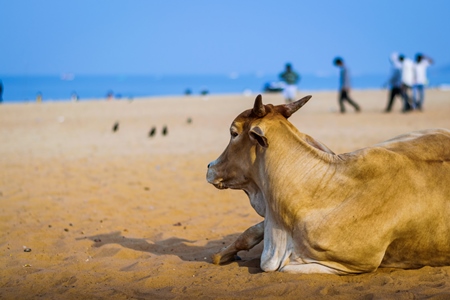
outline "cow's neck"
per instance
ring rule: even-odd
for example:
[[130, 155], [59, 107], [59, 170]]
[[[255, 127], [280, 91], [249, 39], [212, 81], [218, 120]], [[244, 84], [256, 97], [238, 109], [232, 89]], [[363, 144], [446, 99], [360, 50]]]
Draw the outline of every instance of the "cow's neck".
[[306, 211], [315, 207], [324, 207], [322, 201], [328, 201], [320, 196], [321, 186], [327, 183], [336, 172], [334, 161], [340, 158], [327, 148], [310, 137], [297, 131], [294, 126], [289, 123], [279, 127], [279, 131], [271, 133], [269, 146], [261, 156], [258, 162], [260, 173], [261, 182], [259, 184], [267, 203], [267, 207], [277, 211], [287, 218], [286, 222], [297, 217], [303, 210]]

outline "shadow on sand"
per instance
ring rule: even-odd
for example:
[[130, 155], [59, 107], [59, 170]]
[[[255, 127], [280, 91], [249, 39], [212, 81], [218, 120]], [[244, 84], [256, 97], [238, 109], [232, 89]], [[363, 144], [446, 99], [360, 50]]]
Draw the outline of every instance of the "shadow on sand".
[[[209, 240], [206, 245], [202, 246], [195, 245], [196, 241], [173, 237], [167, 239], [154, 242], [149, 239], [143, 238], [132, 238], [126, 237], [119, 231], [109, 233], [95, 235], [75, 239], [78, 240], [90, 240], [93, 242], [92, 247], [97, 248], [111, 244], [116, 244], [129, 249], [137, 251], [151, 253], [155, 255], [174, 255], [185, 261], [200, 261], [212, 263], [211, 257], [221, 249], [230, 244], [239, 236], [239, 233], [226, 236], [221, 240]], [[237, 263], [241, 267], [247, 267], [250, 273], [259, 273], [263, 271], [259, 268], [260, 256], [262, 249], [262, 242], [253, 249], [249, 252], [241, 252], [243, 259], [239, 258], [233, 263]]]

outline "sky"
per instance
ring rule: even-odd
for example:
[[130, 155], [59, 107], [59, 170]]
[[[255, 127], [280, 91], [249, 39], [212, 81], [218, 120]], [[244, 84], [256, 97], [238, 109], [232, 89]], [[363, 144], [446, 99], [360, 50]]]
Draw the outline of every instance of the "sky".
[[335, 56], [341, 56], [354, 74], [379, 74], [389, 71], [388, 57], [394, 50], [413, 58], [417, 51], [434, 58], [436, 68], [450, 67], [450, 1], [444, 0], [363, 0], [268, 1], [264, 0], [81, 0], [0, 0], [0, 75], [49, 75], [67, 73], [83, 75], [95, 75], [146, 74], [151, 75], [188, 74], [264, 74], [281, 72], [288, 61], [298, 72], [325, 76], [337, 72], [331, 63]]

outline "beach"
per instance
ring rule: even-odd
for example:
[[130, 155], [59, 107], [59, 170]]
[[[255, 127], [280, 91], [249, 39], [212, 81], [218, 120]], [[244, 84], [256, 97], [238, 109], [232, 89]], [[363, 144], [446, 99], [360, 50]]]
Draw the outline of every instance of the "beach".
[[[249, 251], [239, 253], [241, 260], [222, 266], [213, 265], [211, 256], [235, 240], [245, 229], [263, 220], [252, 208], [244, 191], [219, 190], [206, 182], [207, 164], [218, 157], [229, 142], [229, 125], [239, 113], [252, 107], [256, 94], [248, 95], [219, 95], [147, 98], [129, 100], [65, 102], [19, 103], [0, 105], [0, 266], [0, 299], [260, 299], [450, 299], [450, 267], [424, 267], [416, 270], [380, 269], [373, 273], [354, 276], [320, 275], [300, 275], [262, 272], [259, 266], [262, 243]], [[400, 99], [396, 100], [391, 113], [384, 113], [387, 101], [387, 90], [354, 90], [351, 97], [361, 105], [362, 113], [355, 113], [348, 105], [346, 114], [338, 113], [337, 92], [300, 92], [299, 97], [312, 93], [313, 99], [289, 119], [298, 129], [323, 143], [336, 153], [345, 153], [381, 142], [407, 132], [430, 128], [450, 128], [450, 91], [427, 90], [423, 112], [401, 113]], [[282, 94], [263, 94], [263, 103], [282, 104]], [[166, 126], [168, 134], [162, 135], [162, 128]], [[154, 126], [156, 135], [149, 134]]]

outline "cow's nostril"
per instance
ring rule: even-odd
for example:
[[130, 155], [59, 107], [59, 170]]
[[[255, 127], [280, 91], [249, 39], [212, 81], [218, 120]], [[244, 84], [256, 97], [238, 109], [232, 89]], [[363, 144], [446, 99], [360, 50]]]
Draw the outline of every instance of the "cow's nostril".
[[210, 162], [207, 167], [209, 168], [211, 164]]

